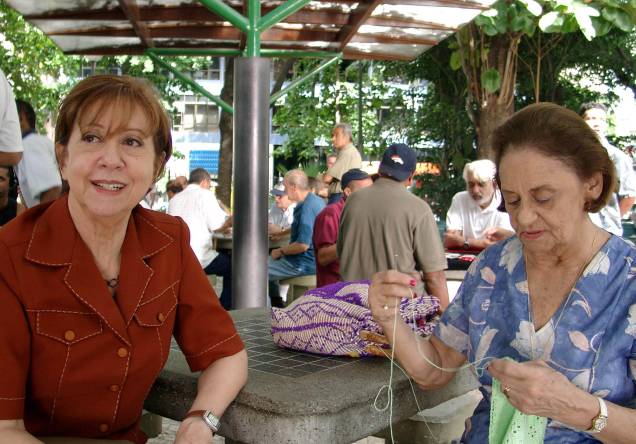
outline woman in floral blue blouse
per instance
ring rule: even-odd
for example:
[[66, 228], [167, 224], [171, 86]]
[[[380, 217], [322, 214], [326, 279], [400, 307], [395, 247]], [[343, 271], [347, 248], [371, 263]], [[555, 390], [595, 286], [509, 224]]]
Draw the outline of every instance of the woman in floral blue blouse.
[[396, 355], [407, 371], [424, 388], [436, 388], [448, 383], [455, 374], [435, 368], [455, 368], [469, 362], [487, 370], [477, 372], [484, 396], [467, 426], [462, 442], [483, 443], [488, 442], [493, 377], [498, 380], [512, 406], [524, 413], [548, 418], [544, 440], [549, 443], [636, 442], [636, 411], [628, 407], [636, 398], [636, 248], [594, 225], [587, 214], [601, 210], [616, 187], [615, 171], [607, 153], [592, 130], [573, 112], [553, 104], [541, 103], [522, 109], [495, 131], [493, 142], [500, 186], [516, 235], [485, 250], [471, 266], [457, 296], [445, 312], [430, 341], [416, 338], [398, 317], [396, 332], [393, 336], [395, 298], [409, 297], [411, 276], [392, 271], [378, 273], [373, 278], [370, 294], [370, 304], [374, 316], [394, 344]]

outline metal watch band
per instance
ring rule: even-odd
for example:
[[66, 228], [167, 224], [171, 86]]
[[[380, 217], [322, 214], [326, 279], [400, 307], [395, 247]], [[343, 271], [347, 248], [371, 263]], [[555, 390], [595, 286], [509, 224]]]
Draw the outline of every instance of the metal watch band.
[[604, 429], [607, 424], [608, 417], [608, 413], [607, 406], [604, 400], [600, 397], [596, 397], [599, 403], [600, 412], [598, 416], [596, 416], [592, 421], [592, 427], [584, 432], [592, 434], [600, 433]]
[[201, 418], [204, 422], [212, 431], [214, 434], [218, 431], [220, 423], [220, 419], [216, 416], [209, 410], [195, 410], [187, 413], [184, 419], [190, 417], [197, 417]]

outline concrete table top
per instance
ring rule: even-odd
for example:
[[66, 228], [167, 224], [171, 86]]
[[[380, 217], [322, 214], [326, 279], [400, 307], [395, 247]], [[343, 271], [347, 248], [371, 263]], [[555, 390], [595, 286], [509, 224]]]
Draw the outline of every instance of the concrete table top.
[[[245, 343], [250, 361], [248, 383], [223, 415], [220, 433], [231, 441], [246, 443], [350, 443], [384, 429], [390, 424], [412, 417], [418, 409], [409, 381], [399, 369], [395, 368], [393, 382], [394, 404], [391, 418], [388, 410], [380, 412], [372, 405], [380, 389], [389, 382], [390, 364], [388, 359], [326, 357], [276, 348], [268, 330], [270, 318], [269, 309], [255, 308], [230, 312]], [[196, 393], [196, 375], [190, 372], [182, 354], [175, 345], [171, 352], [167, 363], [147, 398], [145, 408], [164, 417], [180, 420], [185, 415]], [[458, 373], [453, 381], [442, 389], [424, 392], [415, 387], [420, 410], [429, 408], [474, 389], [477, 385], [475, 377], [466, 370]], [[386, 388], [380, 396], [379, 405], [385, 405], [386, 399]]]

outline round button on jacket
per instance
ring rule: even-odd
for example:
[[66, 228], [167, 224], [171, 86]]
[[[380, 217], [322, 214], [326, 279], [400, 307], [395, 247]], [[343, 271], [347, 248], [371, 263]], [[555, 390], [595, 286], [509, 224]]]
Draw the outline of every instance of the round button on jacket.
[[66, 341], [73, 341], [76, 337], [76, 335], [74, 331], [72, 330], [68, 330], [64, 333], [64, 337]]
[[161, 312], [157, 314], [157, 319], [159, 322], [163, 322], [165, 319], [165, 315]]
[[122, 347], [117, 350], [117, 355], [122, 358], [123, 358], [127, 357], [129, 352], [128, 351], [126, 348]]
[[109, 428], [110, 427], [106, 424], [104, 423], [99, 425], [99, 430], [101, 433], [105, 433], [108, 432]]
[[113, 386], [112, 384], [109, 388], [111, 392], [118, 392], [120, 390], [120, 386], [115, 384]]

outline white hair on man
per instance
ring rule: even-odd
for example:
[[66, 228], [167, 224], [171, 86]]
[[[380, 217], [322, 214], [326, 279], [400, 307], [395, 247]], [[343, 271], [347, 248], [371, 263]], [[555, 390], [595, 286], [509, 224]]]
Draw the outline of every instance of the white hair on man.
[[350, 124], [349, 123], [341, 122], [343, 123], [339, 123], [334, 126], [333, 131], [334, 133], [337, 129], [338, 130], [342, 131], [342, 134], [346, 136], [351, 140], [353, 136], [352, 132], [352, 128]]
[[298, 169], [294, 169], [287, 172], [284, 177], [287, 182], [291, 185], [295, 185], [302, 190], [308, 190], [309, 188], [307, 175], [302, 170]]
[[472, 174], [472, 177], [480, 182], [484, 183], [489, 181], [494, 180], [496, 173], [496, 166], [491, 160], [487, 159], [481, 159], [466, 164], [463, 170], [463, 178], [465, 182], [468, 182], [468, 176]]

